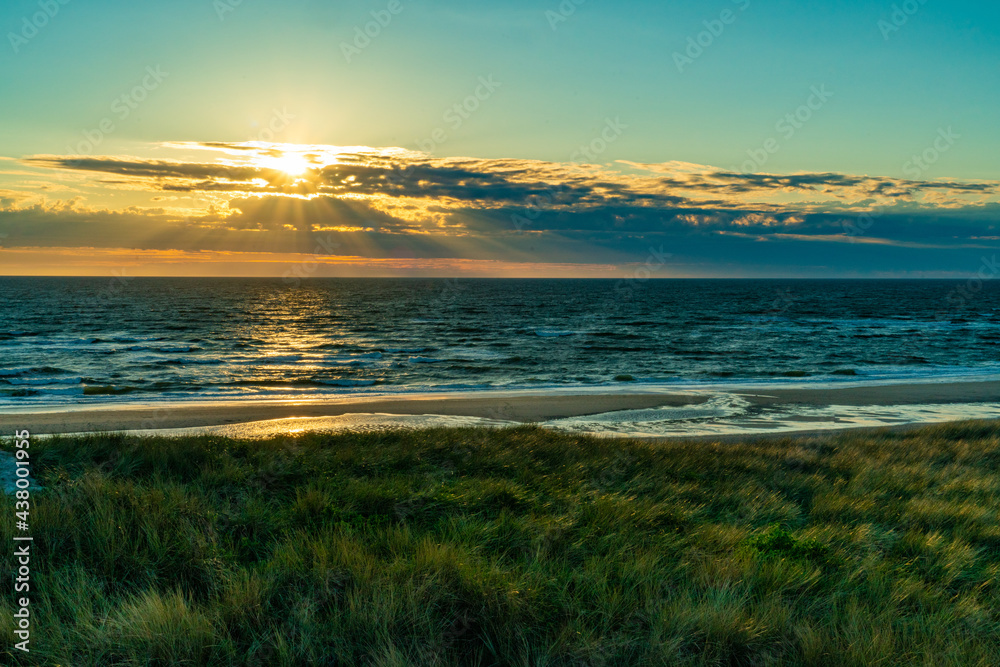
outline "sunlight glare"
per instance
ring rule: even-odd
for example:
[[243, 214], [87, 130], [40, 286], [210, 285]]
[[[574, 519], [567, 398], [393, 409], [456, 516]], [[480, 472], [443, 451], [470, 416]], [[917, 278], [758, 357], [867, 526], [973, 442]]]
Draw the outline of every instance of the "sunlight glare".
[[290, 176], [299, 176], [305, 173], [311, 167], [309, 162], [302, 154], [287, 153], [280, 156], [260, 158], [259, 162], [260, 166], [281, 171]]

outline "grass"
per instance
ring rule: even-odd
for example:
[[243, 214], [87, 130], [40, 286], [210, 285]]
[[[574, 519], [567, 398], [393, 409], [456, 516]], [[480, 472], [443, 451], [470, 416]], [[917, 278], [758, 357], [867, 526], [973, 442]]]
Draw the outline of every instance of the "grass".
[[[591, 665], [999, 665], [1000, 661], [1000, 424], [974, 421], [915, 430], [736, 443], [647, 443], [566, 436], [534, 428], [319, 435], [251, 442], [208, 437], [169, 439], [101, 435], [34, 441], [31, 451], [35, 477], [43, 487], [32, 510], [32, 653], [15, 652], [11, 623], [0, 623], [0, 663], [14, 665]], [[14, 499], [1, 503], [0, 543], [12, 545]], [[0, 598], [0, 617], [11, 618], [13, 594]], [[5, 581], [12, 581], [10, 546], [2, 559]]]

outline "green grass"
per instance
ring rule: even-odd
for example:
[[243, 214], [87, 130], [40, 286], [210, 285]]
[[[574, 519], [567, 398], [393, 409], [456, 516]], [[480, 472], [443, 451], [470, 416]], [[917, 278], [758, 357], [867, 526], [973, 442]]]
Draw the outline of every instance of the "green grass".
[[[146, 439], [107, 435], [34, 441], [31, 451], [37, 481], [45, 487], [32, 510], [32, 608], [35, 614], [30, 656], [14, 650], [11, 623], [0, 622], [0, 663], [50, 665], [723, 665], [1000, 665], [1000, 424], [977, 422], [902, 431], [737, 443], [647, 443], [566, 436], [533, 428], [317, 435], [252, 443], [218, 438]], [[13, 499], [2, 498], [0, 527], [5, 583], [12, 580]], [[11, 618], [13, 593], [0, 595], [0, 618]]]

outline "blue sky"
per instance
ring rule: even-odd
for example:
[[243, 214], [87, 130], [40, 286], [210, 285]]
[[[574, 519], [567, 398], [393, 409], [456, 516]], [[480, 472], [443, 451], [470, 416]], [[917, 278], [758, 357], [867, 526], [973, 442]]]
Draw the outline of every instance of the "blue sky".
[[[177, 252], [311, 252], [317, 229], [340, 236], [355, 265], [394, 275], [416, 270], [450, 274], [504, 265], [503, 274], [537, 275], [541, 265], [576, 275], [607, 275], [644, 261], [649, 248], [665, 243], [675, 250], [664, 275], [965, 275], [996, 246], [1000, 134], [997, 124], [1000, 9], [985, 2], [846, 2], [813, 4], [756, 0], [705, 2], [421, 2], [404, 0], [344, 3], [297, 0], [175, 0], [168, 5], [105, 0], [8, 0], [0, 11], [0, 97], [0, 235], [0, 274], [67, 265], [53, 258], [72, 252], [79, 272], [105, 272], [124, 261], [114, 248], [138, 248], [148, 254], [127, 261], [141, 271], [226, 272], [225, 261], [163, 264]], [[428, 171], [424, 184], [450, 179], [458, 158], [471, 158], [490, 184], [431, 203], [433, 188], [389, 194], [374, 181], [348, 195], [330, 188], [332, 147], [359, 147], [346, 162], [392, 154], [395, 169], [417, 164]], [[117, 169], [123, 159], [195, 164], [239, 162], [258, 169], [280, 170], [305, 159], [298, 193], [271, 178], [264, 191], [235, 188], [220, 174], [197, 170], [202, 187], [181, 187], [154, 169]], [[776, 187], [722, 188], [713, 173], [868, 177], [867, 186], [830, 177]], [[521, 209], [536, 207], [540, 177], [549, 188], [586, 182], [580, 198], [543, 205], [529, 228], [511, 222]], [[251, 218], [268, 197], [312, 225]], [[498, 203], [489, 190], [514, 162], [520, 175], [500, 181], [521, 187]], [[253, 272], [279, 272], [284, 258], [256, 262]], [[875, 224], [852, 230], [849, 220], [873, 211]], [[57, 157], [107, 158], [82, 167]], [[586, 178], [560, 166], [588, 164]], [[231, 273], [249, 271], [245, 263], [230, 262]], [[609, 182], [629, 190], [607, 196]], [[253, 152], [232, 148], [255, 141]], [[357, 39], [366, 26], [375, 37]]]

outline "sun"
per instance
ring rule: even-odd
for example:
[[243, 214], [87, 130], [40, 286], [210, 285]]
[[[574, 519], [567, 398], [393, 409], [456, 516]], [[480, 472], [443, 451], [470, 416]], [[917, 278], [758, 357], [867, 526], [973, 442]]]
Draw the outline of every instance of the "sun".
[[290, 176], [300, 176], [310, 169], [310, 163], [303, 155], [294, 153], [287, 153], [279, 156], [260, 158], [259, 162], [260, 166], [281, 171]]

